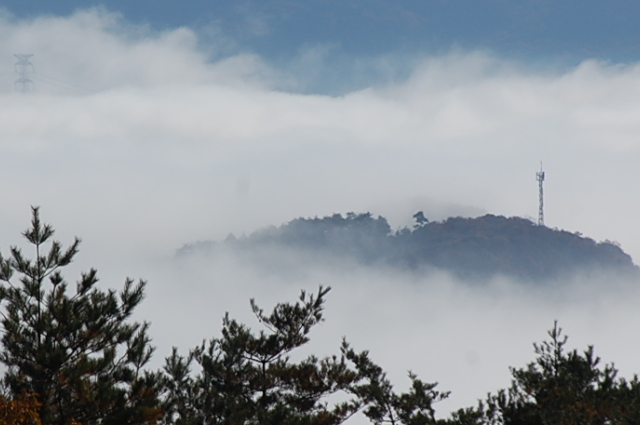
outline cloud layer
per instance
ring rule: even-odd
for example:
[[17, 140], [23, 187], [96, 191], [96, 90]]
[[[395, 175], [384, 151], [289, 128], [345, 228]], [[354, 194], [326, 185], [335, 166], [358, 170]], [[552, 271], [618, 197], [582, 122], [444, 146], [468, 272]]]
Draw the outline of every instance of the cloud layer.
[[[19, 241], [19, 231], [27, 226], [29, 205], [41, 205], [43, 218], [54, 224], [62, 241], [77, 234], [85, 239], [77, 269], [99, 268], [107, 285], [116, 285], [127, 275], [147, 277], [152, 283], [145, 313], [153, 322], [163, 356], [171, 344], [190, 345], [216, 332], [225, 308], [243, 314], [249, 296], [271, 302], [294, 297], [299, 288], [331, 283], [336, 289], [330, 298], [325, 340], [337, 347], [342, 333], [373, 354], [398, 377], [410, 366], [426, 380], [440, 380], [443, 388], [462, 394], [450, 407], [467, 404], [508, 381], [508, 365], [519, 366], [532, 358], [530, 343], [541, 339], [557, 317], [579, 347], [595, 342], [597, 351], [627, 370], [640, 349], [626, 334], [639, 319], [624, 286], [606, 295], [588, 287], [550, 301], [545, 294], [526, 294], [503, 283], [487, 293], [461, 286], [445, 277], [423, 282], [370, 270], [317, 270], [286, 282], [224, 261], [206, 265], [173, 265], [171, 255], [184, 243], [241, 234], [298, 217], [353, 211], [383, 214], [397, 227], [410, 223], [412, 213], [422, 208], [430, 219], [485, 213], [526, 216], [537, 215], [537, 185], [534, 177], [542, 159], [547, 175], [545, 199], [547, 225], [581, 232], [597, 240], [614, 239], [637, 260], [640, 256], [640, 228], [637, 224], [639, 167], [640, 66], [587, 61], [570, 70], [544, 70], [477, 52], [452, 52], [442, 56], [417, 58], [408, 78], [336, 96], [299, 94], [296, 88], [304, 85], [311, 67], [278, 68], [266, 65], [259, 57], [240, 54], [212, 62], [219, 45], [204, 45], [188, 27], [159, 33], [122, 23], [114, 14], [93, 10], [66, 17], [43, 17], [29, 21], [0, 20], [0, 155], [0, 178], [3, 183], [0, 233], [4, 252]], [[14, 91], [14, 53], [32, 53], [34, 92], [23, 95]], [[471, 373], [478, 384], [465, 384]], [[381, 57], [369, 65], [380, 66]]]
[[578, 278], [572, 282], [564, 281], [542, 288], [530, 287], [499, 279], [488, 285], [461, 284], [443, 273], [420, 276], [405, 274], [392, 270], [365, 268], [346, 263], [330, 268], [301, 264], [299, 268], [285, 272], [252, 267], [232, 256], [215, 257], [192, 258], [179, 265], [156, 264], [146, 273], [152, 282], [175, 282], [171, 285], [151, 286], [149, 302], [143, 307], [143, 317], [152, 317], [157, 336], [155, 341], [165, 353], [172, 344], [182, 347], [196, 346], [204, 337], [218, 335], [223, 310], [257, 330], [261, 327], [251, 315], [248, 299], [253, 298], [268, 311], [277, 301], [294, 301], [300, 287], [312, 292], [318, 285], [333, 286], [327, 300], [326, 320], [312, 332], [309, 347], [300, 354], [330, 355], [336, 353], [343, 336], [357, 349], [368, 349], [373, 359], [384, 367], [393, 383], [400, 389], [408, 388], [407, 371], [412, 371], [428, 382], [439, 382], [439, 389], [452, 391], [450, 399], [436, 406], [437, 415], [444, 418], [450, 410], [474, 405], [478, 399], [510, 384], [509, 366], [522, 367], [535, 359], [532, 344], [546, 339], [546, 333], [557, 319], [569, 337], [568, 348], [582, 350], [592, 344], [604, 363], [614, 362], [624, 377], [632, 377], [636, 370], [640, 344], [631, 336], [640, 323], [634, 299], [638, 296], [638, 288], [609, 278], [605, 291], [601, 282]]

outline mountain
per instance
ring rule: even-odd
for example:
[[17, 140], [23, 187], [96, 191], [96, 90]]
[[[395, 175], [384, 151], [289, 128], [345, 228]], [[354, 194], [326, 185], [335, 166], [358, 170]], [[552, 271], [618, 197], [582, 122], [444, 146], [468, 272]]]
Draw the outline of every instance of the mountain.
[[241, 239], [231, 236], [222, 242], [200, 242], [186, 245], [177, 251], [179, 256], [187, 256], [196, 252], [215, 252], [226, 247], [239, 254], [265, 258], [276, 262], [293, 253], [304, 254], [309, 258], [321, 261], [327, 258], [345, 259], [366, 265], [381, 265], [419, 271], [434, 269], [444, 270], [464, 279], [486, 279], [500, 274], [524, 280], [546, 280], [559, 278], [573, 273], [614, 272], [640, 276], [640, 271], [629, 256], [614, 242], [598, 242], [579, 234], [537, 225], [525, 218], [488, 215], [476, 218], [453, 217], [440, 222], [429, 222], [420, 211], [415, 216], [416, 226], [393, 232], [385, 217], [375, 217], [369, 213], [361, 214], [349, 213], [345, 215], [337, 214], [321, 218], [298, 218], [278, 227], [263, 229]]

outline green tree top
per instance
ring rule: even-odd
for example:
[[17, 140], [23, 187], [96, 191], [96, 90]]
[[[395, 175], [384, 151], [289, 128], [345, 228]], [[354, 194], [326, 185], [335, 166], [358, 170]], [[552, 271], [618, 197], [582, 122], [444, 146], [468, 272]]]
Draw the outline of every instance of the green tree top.
[[60, 270], [71, 263], [78, 251], [80, 241], [77, 237], [69, 248], [64, 249], [59, 241], [51, 240], [55, 230], [49, 225], [41, 223], [38, 208], [33, 206], [31, 227], [22, 234], [33, 247], [35, 257], [29, 260], [18, 247], [11, 247], [9, 256], [5, 259], [0, 253], [0, 325], [2, 329], [0, 359], [8, 368], [4, 381], [7, 390], [16, 397], [22, 393], [35, 394], [39, 407], [39, 414], [43, 423], [64, 425], [77, 421], [85, 425], [96, 424], [140, 424], [154, 422], [160, 413], [157, 400], [158, 382], [156, 375], [143, 369], [153, 352], [147, 332], [150, 324], [130, 322], [131, 315], [144, 297], [145, 282], [127, 279], [120, 294], [113, 290], [102, 291], [95, 286], [98, 281], [96, 269], [82, 274], [72, 294]]
[[[266, 328], [257, 333], [226, 315], [223, 320], [222, 335], [195, 348], [185, 357], [179, 355], [175, 348], [164, 367], [166, 384], [164, 424], [181, 425], [221, 424], [292, 425], [338, 425], [361, 410], [374, 424], [423, 425], [436, 423], [432, 404], [448, 395], [435, 390], [435, 384], [427, 384], [410, 374], [413, 386], [408, 393], [396, 394], [381, 368], [372, 362], [367, 352], [356, 353], [344, 340], [339, 354], [321, 358], [312, 355], [298, 362], [291, 361], [288, 354], [308, 342], [311, 329], [323, 320], [324, 299], [330, 288], [320, 288], [317, 294], [308, 294], [303, 291], [297, 303], [279, 303], [268, 315], [251, 299], [251, 307], [259, 322]], [[332, 403], [338, 393], [340, 402]]]

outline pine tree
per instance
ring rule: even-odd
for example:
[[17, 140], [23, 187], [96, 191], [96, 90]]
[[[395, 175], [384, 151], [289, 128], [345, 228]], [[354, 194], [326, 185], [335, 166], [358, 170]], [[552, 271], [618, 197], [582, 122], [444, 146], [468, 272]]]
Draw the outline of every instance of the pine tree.
[[42, 425], [38, 412], [39, 404], [35, 396], [23, 394], [16, 398], [17, 399], [10, 400], [0, 395], [0, 425]]
[[566, 349], [567, 338], [563, 333], [556, 323], [548, 333], [549, 339], [539, 344], [533, 344], [537, 359], [523, 368], [511, 368], [513, 379], [510, 387], [488, 396], [486, 403], [480, 402], [477, 408], [462, 409], [454, 413], [450, 419], [439, 421], [443, 425], [628, 425], [640, 423], [640, 383], [636, 377], [629, 381], [617, 377], [618, 372], [612, 364], [600, 366], [600, 359], [595, 355], [592, 345], [582, 352]]
[[[279, 303], [268, 316], [252, 299], [251, 306], [258, 320], [267, 328], [257, 334], [225, 314], [221, 338], [212, 339], [191, 351], [187, 357], [180, 356], [175, 348], [164, 367], [166, 384], [164, 423], [168, 425], [212, 425], [216, 424], [275, 425], [339, 425], [361, 410], [374, 424], [420, 425], [435, 424], [432, 403], [448, 396], [434, 390], [435, 384], [426, 384], [411, 374], [412, 388], [406, 394], [396, 394], [381, 368], [372, 362], [366, 351], [357, 353], [344, 340], [339, 354], [321, 358], [312, 355], [296, 363], [290, 360], [289, 354], [308, 342], [311, 329], [323, 320], [323, 299], [330, 289], [321, 287], [316, 295], [309, 295], [303, 291], [297, 303]], [[341, 401], [331, 404], [337, 394]]]
[[8, 258], [0, 257], [0, 307], [2, 334], [0, 353], [0, 361], [8, 367], [3, 381], [8, 392], [15, 397], [24, 394], [32, 394], [37, 400], [39, 416], [43, 424], [67, 425], [72, 423], [114, 425], [155, 423], [160, 414], [157, 395], [159, 390], [158, 375], [144, 369], [153, 352], [147, 332], [150, 324], [130, 322], [131, 315], [144, 297], [145, 282], [127, 279], [121, 292], [100, 290], [96, 285], [98, 281], [96, 269], [83, 273], [72, 294], [60, 270], [70, 264], [78, 252], [80, 241], [77, 237], [70, 247], [64, 250], [60, 242], [53, 240], [54, 228], [40, 221], [38, 208], [33, 206], [31, 227], [22, 234], [34, 248], [35, 257], [29, 260], [18, 247], [11, 247]]
[[512, 368], [513, 382], [508, 392], [502, 392], [493, 398], [494, 404], [498, 407], [506, 423], [537, 424], [545, 425], [598, 424], [608, 424], [616, 407], [616, 399], [612, 396], [617, 385], [616, 370], [612, 365], [599, 366], [600, 359], [593, 354], [593, 347], [589, 347], [582, 354], [575, 350], [565, 351], [567, 339], [555, 322], [553, 329], [548, 332], [550, 339], [534, 346], [535, 352], [538, 356], [535, 362], [522, 369]]

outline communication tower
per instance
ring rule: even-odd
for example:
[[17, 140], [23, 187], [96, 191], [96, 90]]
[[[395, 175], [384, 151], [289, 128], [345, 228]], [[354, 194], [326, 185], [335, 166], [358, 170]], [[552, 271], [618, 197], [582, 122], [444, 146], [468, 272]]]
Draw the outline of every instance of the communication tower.
[[34, 71], [33, 65], [29, 60], [34, 54], [13, 54], [18, 60], [15, 64], [15, 70], [19, 77], [15, 82], [16, 89], [21, 93], [25, 93], [33, 89], [34, 85], [33, 81], [28, 77], [29, 70]]
[[539, 189], [539, 202], [538, 221], [538, 225], [544, 226], [544, 205], [543, 188], [543, 184], [545, 177], [545, 173], [542, 168], [542, 161], [541, 164], [540, 171], [536, 173], [536, 180], [538, 181]]

